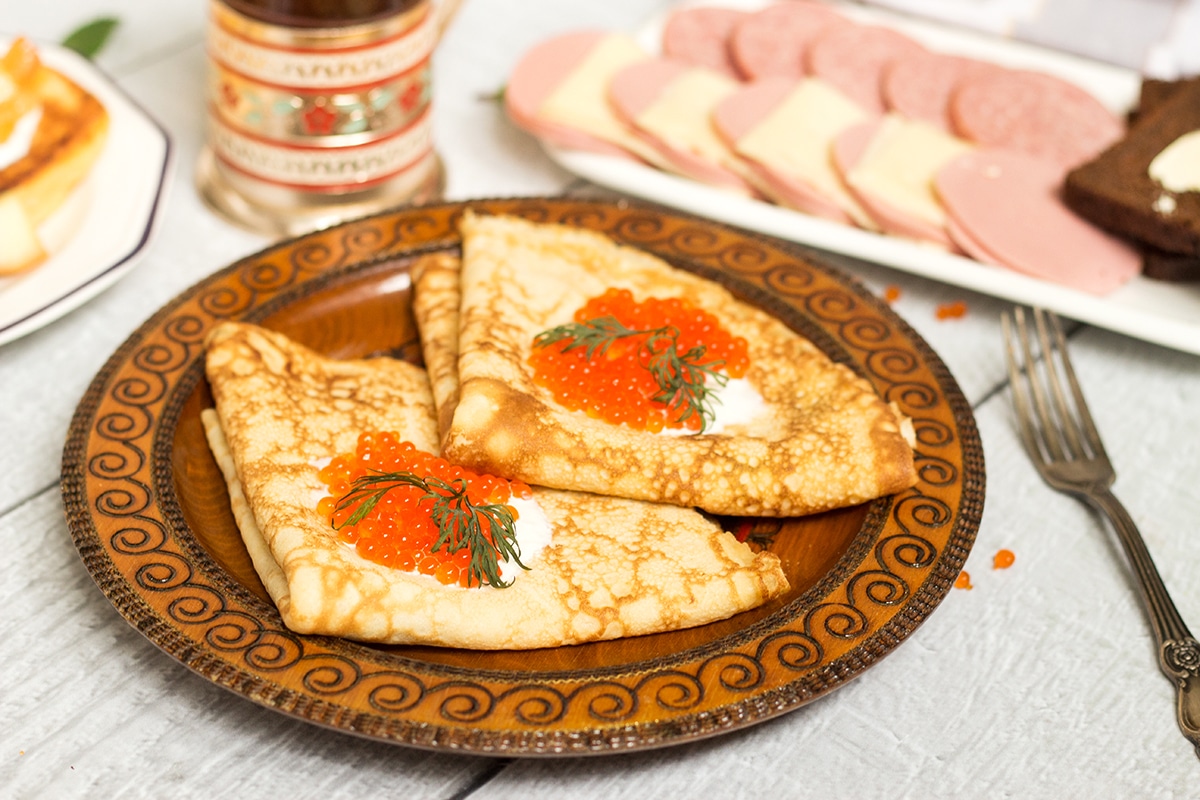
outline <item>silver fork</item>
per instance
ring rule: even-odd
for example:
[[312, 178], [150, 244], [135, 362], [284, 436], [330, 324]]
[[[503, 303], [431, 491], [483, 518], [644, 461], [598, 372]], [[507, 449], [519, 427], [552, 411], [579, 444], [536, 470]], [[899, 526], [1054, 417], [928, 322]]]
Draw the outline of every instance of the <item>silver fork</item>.
[[[1001, 317], [1011, 391], [1022, 440], [1042, 478], [1054, 489], [1077, 496], [1108, 517], [1117, 533], [1134, 573], [1157, 642], [1161, 669], [1177, 687], [1177, 720], [1181, 731], [1200, 755], [1200, 647], [1181, 618], [1130, 515], [1110, 490], [1116, 476], [1070, 363], [1062, 330], [1056, 315], [1034, 308], [1037, 349], [1023, 307]], [[1039, 370], [1034, 353], [1042, 358]], [[1059, 373], [1064, 375], [1070, 398]]]

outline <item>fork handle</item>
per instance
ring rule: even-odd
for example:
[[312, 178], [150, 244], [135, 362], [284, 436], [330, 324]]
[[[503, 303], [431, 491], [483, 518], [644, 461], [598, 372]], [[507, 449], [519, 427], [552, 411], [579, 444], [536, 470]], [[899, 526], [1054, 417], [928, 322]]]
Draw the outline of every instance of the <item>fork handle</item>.
[[1150, 619], [1159, 650], [1160, 668], [1177, 687], [1177, 721], [1182, 733], [1193, 745], [1200, 757], [1200, 645], [1188, 630], [1170, 597], [1136, 525], [1122, 504], [1107, 488], [1094, 490], [1086, 496], [1110, 519], [1137, 578], [1138, 587]]

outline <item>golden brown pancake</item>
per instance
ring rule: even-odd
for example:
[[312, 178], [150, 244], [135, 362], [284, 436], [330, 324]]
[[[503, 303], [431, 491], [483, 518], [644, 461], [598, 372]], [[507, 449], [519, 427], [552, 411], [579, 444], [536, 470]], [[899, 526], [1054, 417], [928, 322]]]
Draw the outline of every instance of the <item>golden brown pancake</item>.
[[753, 551], [693, 510], [617, 498], [534, 488], [534, 495], [554, 530], [551, 544], [529, 560], [508, 588], [446, 586], [429, 577], [376, 565], [343, 544], [314, 507], [324, 489], [316, 474], [326, 458], [353, 450], [360, 431], [393, 430], [422, 449], [436, 452], [436, 429], [428, 379], [421, 368], [389, 359], [337, 361], [324, 358], [279, 334], [250, 325], [223, 322], [210, 333], [206, 366], [217, 410], [203, 413], [210, 444], [228, 483], [232, 507], [255, 567], [288, 628], [300, 633], [324, 634], [374, 642], [411, 643], [481, 649], [519, 649], [548, 647], [683, 628], [721, 619], [759, 605], [788, 589], [777, 556]]
[[[801, 515], [855, 504], [910, 487], [916, 478], [906, 423], [846, 366], [837, 364], [777, 319], [737, 299], [720, 285], [674, 268], [644, 251], [618, 245], [596, 232], [564, 226], [532, 223], [515, 217], [467, 215], [462, 219], [463, 257], [458, 301], [448, 294], [447, 281], [417, 289], [419, 301], [443, 309], [460, 308], [457, 351], [458, 399], [441, 445], [446, 457], [469, 467], [541, 485], [698, 507], [717, 514], [776, 516]], [[717, 316], [730, 333], [749, 341], [751, 365], [745, 376], [767, 406], [757, 417], [715, 433], [671, 437], [610, 423], [562, 407], [547, 390], [535, 384], [528, 360], [537, 333], [571, 321], [576, 310], [611, 287], [630, 289], [635, 299], [679, 297]]]

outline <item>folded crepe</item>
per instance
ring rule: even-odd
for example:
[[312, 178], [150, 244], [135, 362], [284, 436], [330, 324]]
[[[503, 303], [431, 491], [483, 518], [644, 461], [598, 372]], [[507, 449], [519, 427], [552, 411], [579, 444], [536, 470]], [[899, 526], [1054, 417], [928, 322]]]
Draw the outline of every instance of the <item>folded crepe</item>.
[[555, 646], [690, 627], [728, 617], [782, 594], [789, 586], [775, 554], [755, 552], [693, 510], [609, 497], [534, 488], [533, 495], [553, 530], [550, 542], [538, 554], [523, 557], [510, 586], [464, 588], [368, 561], [341, 540], [315, 506], [325, 491], [317, 472], [332, 456], [354, 451], [359, 432], [388, 430], [426, 451], [436, 452], [436, 426], [428, 379], [420, 367], [386, 358], [349, 361], [330, 360], [274, 332], [247, 324], [221, 323], [209, 335], [206, 369], [217, 409], [202, 414], [210, 445], [228, 484], [234, 515], [255, 567], [288, 628], [300, 633], [323, 634], [373, 642], [410, 643], [480, 649], [523, 649]]
[[[911, 423], [877, 396], [870, 385], [769, 314], [740, 301], [718, 284], [675, 268], [648, 253], [618, 244], [592, 231], [507, 217], [465, 214], [462, 220], [463, 258], [458, 281], [442, 266], [417, 283], [416, 312], [427, 306], [436, 308], [433, 335], [425, 334], [426, 359], [435, 377], [435, 389], [453, 373], [458, 399], [442, 405], [442, 449], [446, 457], [465, 466], [540, 485], [697, 507], [716, 514], [778, 516], [800, 515], [856, 504], [907, 488], [915, 483]], [[692, 435], [664, 435], [604, 421], [564, 407], [535, 380], [529, 358], [538, 333], [572, 321], [574, 311], [612, 287], [629, 289], [635, 298], [681, 298], [717, 317], [726, 330], [748, 341], [750, 364], [744, 378], [762, 399], [762, 409], [749, 420], [727, 424], [723, 430]], [[430, 354], [430, 345], [449, 351]]]

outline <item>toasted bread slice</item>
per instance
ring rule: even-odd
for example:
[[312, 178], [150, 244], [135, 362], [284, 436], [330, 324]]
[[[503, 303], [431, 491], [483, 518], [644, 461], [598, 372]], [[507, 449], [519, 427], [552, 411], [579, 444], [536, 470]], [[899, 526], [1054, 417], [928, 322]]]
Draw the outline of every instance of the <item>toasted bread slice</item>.
[[40, 225], [60, 206], [68, 195], [86, 176], [102, 149], [108, 130], [108, 114], [103, 105], [90, 93], [60, 73], [39, 63], [23, 94], [33, 96], [35, 105], [41, 107], [41, 117], [27, 152], [24, 156], [0, 169], [0, 198], [15, 196], [24, 209], [27, 218], [35, 226]]
[[0, 197], [0, 274], [9, 274], [26, 270], [38, 265], [46, 258], [47, 254], [38, 237], [35, 228], [29, 220], [23, 207], [15, 196]]

